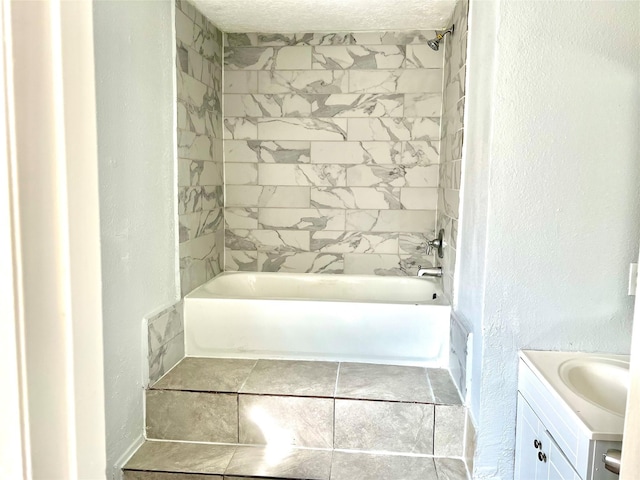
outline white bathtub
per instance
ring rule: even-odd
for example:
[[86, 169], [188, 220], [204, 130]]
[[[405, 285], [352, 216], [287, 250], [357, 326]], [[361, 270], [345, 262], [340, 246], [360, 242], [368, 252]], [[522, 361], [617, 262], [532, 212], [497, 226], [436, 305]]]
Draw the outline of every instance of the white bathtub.
[[188, 294], [184, 300], [185, 318], [185, 349], [188, 356], [252, 358], [274, 358], [345, 361], [448, 367], [450, 307], [443, 300], [439, 280], [427, 278], [309, 274], [226, 272]]

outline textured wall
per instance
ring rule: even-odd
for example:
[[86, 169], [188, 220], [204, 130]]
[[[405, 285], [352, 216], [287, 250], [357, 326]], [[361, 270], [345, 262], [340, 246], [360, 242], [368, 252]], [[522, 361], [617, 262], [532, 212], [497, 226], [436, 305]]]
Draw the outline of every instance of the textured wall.
[[180, 272], [181, 292], [183, 296], [219, 273], [223, 270], [224, 231], [223, 212], [223, 176], [221, 99], [222, 95], [222, 34], [187, 1], [176, 0], [176, 35], [178, 142], [178, 197]]
[[442, 125], [442, 136], [440, 158], [440, 175], [438, 193], [438, 215], [436, 232], [445, 229], [445, 241], [447, 245], [444, 251], [444, 259], [437, 259], [443, 268], [443, 287], [446, 296], [452, 301], [454, 294], [454, 278], [457, 241], [462, 163], [463, 123], [465, 96], [465, 71], [466, 57], [468, 0], [458, 2], [454, 11], [452, 22], [455, 26], [454, 35], [446, 35], [444, 70], [444, 91]]
[[[471, 406], [479, 427], [475, 470], [476, 478], [513, 479], [518, 349], [629, 352], [634, 297], [627, 296], [628, 264], [637, 260], [640, 231], [640, 170], [637, 163], [640, 146], [640, 11], [636, 2], [499, 2], [471, 2], [468, 68], [467, 123], [465, 127], [465, 180], [458, 255], [460, 278], [456, 313], [473, 324], [474, 336]], [[591, 32], [610, 31], [605, 43]]]
[[170, 1], [144, 2], [101, 2], [93, 2], [93, 20], [95, 56], [100, 216], [102, 266], [107, 464], [116, 476], [120, 462], [143, 437], [142, 371], [143, 345], [141, 320], [151, 311], [176, 300], [177, 292], [176, 278], [174, 142], [173, 43], [171, 5]]
[[425, 241], [434, 234], [437, 197], [443, 52], [434, 52], [425, 44], [434, 32], [403, 33], [304, 34], [292, 35], [266, 34], [226, 34], [224, 95], [226, 270], [317, 272], [369, 274], [415, 275], [418, 264], [429, 265], [433, 261], [424, 254]]

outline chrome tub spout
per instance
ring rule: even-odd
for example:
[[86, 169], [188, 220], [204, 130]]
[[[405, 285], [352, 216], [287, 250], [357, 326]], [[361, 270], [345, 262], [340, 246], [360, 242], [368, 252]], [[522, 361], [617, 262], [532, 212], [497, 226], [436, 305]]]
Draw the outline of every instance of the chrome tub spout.
[[437, 267], [422, 268], [421, 266], [418, 267], [417, 276], [420, 277], [442, 277], [442, 267], [439, 266]]

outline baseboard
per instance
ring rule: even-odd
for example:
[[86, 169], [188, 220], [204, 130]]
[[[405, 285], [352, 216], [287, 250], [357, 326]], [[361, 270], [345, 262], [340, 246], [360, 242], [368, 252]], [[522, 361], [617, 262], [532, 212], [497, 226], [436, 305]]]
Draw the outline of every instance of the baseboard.
[[127, 450], [116, 460], [115, 464], [111, 466], [111, 471], [108, 477], [112, 480], [122, 480], [123, 476], [122, 471], [123, 466], [125, 465], [135, 452], [144, 442], [144, 437], [141, 435], [137, 437]]

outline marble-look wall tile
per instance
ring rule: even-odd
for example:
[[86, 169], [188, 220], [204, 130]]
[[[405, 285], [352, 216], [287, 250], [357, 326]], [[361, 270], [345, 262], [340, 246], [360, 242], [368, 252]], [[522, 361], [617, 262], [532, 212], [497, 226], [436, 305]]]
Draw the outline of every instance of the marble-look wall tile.
[[349, 72], [349, 91], [353, 93], [437, 93], [442, 91], [442, 69], [409, 69], [405, 70], [355, 70]]
[[[349, 77], [346, 71], [325, 71], [299, 70], [297, 71], [262, 71], [258, 72], [258, 89], [259, 93], [272, 94], [283, 94], [287, 93], [308, 94], [324, 94], [349, 93]], [[390, 93], [388, 92], [370, 92], [373, 93]]]
[[245, 230], [237, 229], [228, 231], [225, 237], [226, 247], [231, 250], [248, 251], [277, 252], [308, 252], [310, 249], [310, 231], [284, 230]]
[[449, 368], [452, 377], [462, 397], [466, 398], [467, 376], [466, 368], [468, 352], [467, 347], [469, 340], [469, 332], [456, 317], [452, 312], [450, 323], [450, 345]]
[[300, 33], [296, 34], [257, 34], [257, 45], [273, 45], [277, 46], [282, 45], [348, 45], [352, 43], [352, 34], [348, 33]]
[[386, 165], [400, 163], [402, 155], [402, 143], [398, 142], [370, 141], [372, 142], [313, 142], [311, 145], [311, 163], [334, 164], [381, 164]]
[[405, 60], [405, 47], [395, 45], [373, 46], [365, 46], [358, 45], [354, 46], [321, 46], [313, 47], [313, 69], [320, 69], [335, 70], [344, 69], [397, 69], [403, 67]]
[[224, 94], [243, 94], [258, 93], [258, 73], [254, 71], [225, 71], [224, 78]]
[[469, 411], [467, 410], [466, 414], [465, 435], [464, 460], [466, 465], [469, 472], [473, 472], [474, 466], [474, 460], [476, 448], [476, 431], [475, 426], [473, 420]]
[[[441, 133], [443, 61], [447, 51], [433, 52], [425, 43], [436, 34], [431, 31], [383, 32], [284, 34], [229, 34], [225, 36], [224, 144], [226, 197], [226, 269], [253, 269], [272, 271], [351, 272], [405, 275], [422, 266], [435, 263], [424, 250], [400, 245], [400, 234], [415, 238], [433, 237], [437, 205], [436, 191], [440, 177]], [[185, 191], [184, 211], [199, 209], [197, 192]], [[179, 112], [182, 124], [192, 131], [187, 110]], [[286, 231], [307, 236], [285, 240]], [[447, 140], [448, 153], [454, 151], [454, 135]], [[185, 177], [192, 175], [186, 164], [181, 167]], [[198, 122], [193, 131], [203, 128]]]
[[345, 273], [344, 268], [344, 259], [342, 254], [307, 252], [277, 252], [273, 253], [269, 252], [258, 252], [258, 265], [260, 271], [273, 272], [279, 271], [293, 273], [332, 273], [336, 274]]
[[445, 42], [444, 83], [442, 119], [442, 140], [441, 145], [438, 202], [439, 216], [438, 220], [439, 228], [444, 228], [447, 246], [442, 266], [447, 269], [443, 277], [444, 295], [452, 301], [455, 293], [453, 289], [455, 268], [455, 250], [457, 239], [457, 221], [459, 214], [461, 172], [463, 165], [463, 158], [465, 87], [468, 1], [461, 1], [455, 8], [453, 18], [456, 28], [455, 35], [447, 35]]
[[225, 49], [225, 69], [232, 70], [297, 70], [310, 69], [312, 62], [312, 51], [311, 47], [299, 47], [229, 47]]
[[424, 233], [399, 233], [399, 249], [401, 254], [414, 255], [420, 255], [426, 251], [428, 241], [435, 237], [435, 224], [434, 229], [428, 230]]
[[404, 142], [404, 143], [401, 159], [401, 164], [414, 165], [428, 165], [440, 163], [440, 141], [424, 140], [422, 141], [416, 141]]
[[243, 208], [231, 207], [225, 209], [225, 223], [227, 229], [233, 229], [237, 228], [242, 229], [258, 229], [258, 208]]
[[426, 43], [408, 45], [406, 51], [406, 68], [443, 68], [443, 50], [434, 51]]
[[401, 188], [401, 207], [408, 210], [433, 210], [437, 209], [438, 203], [438, 188]]
[[394, 254], [355, 254], [349, 253], [343, 255], [344, 259], [344, 273], [348, 274], [365, 275], [398, 276], [408, 276], [412, 277], [416, 276], [419, 265], [425, 267], [432, 266], [432, 260], [424, 255], [418, 260], [412, 257]]
[[218, 274], [223, 268], [224, 209], [222, 128], [222, 35], [190, 2], [182, 1], [177, 4], [175, 19], [176, 25], [177, 98], [178, 192], [178, 216], [180, 264], [180, 288], [183, 295]]
[[225, 185], [253, 185], [257, 184], [258, 178], [258, 169], [256, 164], [246, 163], [227, 163], [225, 167]]
[[226, 141], [228, 139], [239, 140], [258, 140], [258, 123], [256, 119], [240, 117], [225, 117], [223, 127], [224, 125], [223, 137]]
[[228, 94], [224, 96], [224, 107], [225, 115], [233, 117], [306, 117], [311, 115], [311, 104], [313, 99], [301, 95], [289, 94], [270, 95], [258, 94], [240, 94], [236, 95]]
[[347, 230], [351, 230], [367, 232], [403, 232], [408, 233], [425, 231], [429, 231], [433, 229], [435, 224], [435, 211], [411, 210], [346, 210], [346, 226]]
[[310, 249], [313, 251], [333, 253], [368, 253], [393, 254], [398, 251], [398, 234], [394, 233], [389, 233], [375, 234], [359, 232], [329, 231], [313, 231], [311, 235]]
[[244, 162], [253, 163], [263, 162], [266, 163], [310, 163], [310, 156], [311, 142], [307, 141], [269, 141], [247, 140], [226, 140], [224, 149], [225, 155], [225, 162], [234, 163]]
[[347, 136], [347, 119], [315, 119], [261, 118], [257, 120], [258, 130], [258, 139], [264, 140], [345, 140]]
[[408, 117], [440, 117], [442, 106], [442, 95], [439, 93], [413, 93], [404, 95], [404, 115]]
[[261, 228], [278, 229], [324, 230], [337, 230], [344, 229], [345, 221], [345, 211], [336, 209], [302, 209], [288, 208], [284, 209], [268, 208], [261, 208], [258, 214], [258, 218]]
[[352, 44], [364, 44], [375, 45], [379, 44], [388, 45], [399, 45], [422, 44], [426, 44], [426, 41], [434, 37], [436, 33], [433, 31], [414, 30], [416, 31], [392, 32], [356, 32], [352, 34]]
[[232, 250], [227, 248], [225, 251], [225, 271], [251, 271], [253, 272], [258, 271], [258, 251], [246, 251]]
[[390, 118], [348, 118], [348, 140], [363, 140], [367, 141], [380, 140], [392, 141], [407, 140], [439, 140], [440, 136], [440, 123], [438, 117], [424, 118], [409, 118], [405, 117], [400, 119]]
[[351, 188], [315, 187], [311, 189], [311, 202], [312, 206], [320, 208], [368, 209], [400, 209], [400, 189], [389, 186], [381, 186], [383, 187], [363, 188], [356, 187]]
[[311, 107], [311, 114], [316, 117], [403, 117], [403, 98], [401, 94], [332, 94], [330, 95], [316, 95], [308, 97], [312, 102]]
[[178, 158], [178, 187], [189, 186], [197, 186], [201, 185], [214, 186], [218, 186], [222, 189], [223, 179], [223, 166], [222, 162], [212, 161], [203, 161]]
[[230, 207], [249, 207], [253, 206], [264, 207], [282, 207], [305, 208], [310, 207], [310, 188], [306, 187], [292, 186], [244, 186], [228, 185], [226, 188], [226, 205]]
[[184, 357], [184, 341], [183, 334], [184, 330], [183, 307], [181, 301], [151, 316], [146, 319], [148, 341], [147, 358], [148, 362], [149, 384], [153, 384], [179, 361]]
[[346, 171], [344, 167], [340, 165], [278, 164], [261, 164], [257, 166], [261, 185], [302, 186], [346, 186]]

